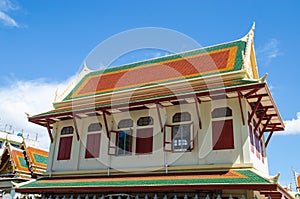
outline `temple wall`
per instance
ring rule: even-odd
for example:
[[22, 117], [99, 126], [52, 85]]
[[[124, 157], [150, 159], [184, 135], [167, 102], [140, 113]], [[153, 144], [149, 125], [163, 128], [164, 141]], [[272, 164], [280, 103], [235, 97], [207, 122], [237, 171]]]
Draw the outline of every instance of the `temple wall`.
[[[191, 121], [194, 127], [194, 149], [189, 152], [167, 152], [163, 150], [164, 146], [164, 135], [161, 131], [157, 109], [154, 105], [148, 109], [116, 113], [107, 116], [107, 122], [109, 131], [118, 130], [118, 122], [123, 119], [132, 118], [134, 125], [131, 129], [133, 138], [132, 145], [132, 154], [128, 155], [108, 155], [109, 142], [106, 131], [103, 116], [93, 116], [77, 119], [77, 124], [80, 138], [79, 142], [74, 131], [72, 142], [71, 156], [69, 160], [57, 160], [57, 157], [62, 128], [66, 126], [74, 126], [73, 120], [56, 122], [54, 130], [55, 143], [51, 143], [48, 168], [48, 172], [67, 171], [82, 171], [87, 170], [92, 171], [112, 169], [123, 170], [139, 168], [146, 170], [164, 169], [166, 165], [167, 167], [177, 166], [220, 165], [250, 165], [253, 163], [254, 167], [264, 172], [268, 171], [266, 157], [263, 162], [257, 159], [255, 152], [251, 152], [251, 145], [249, 136], [247, 118], [249, 108], [246, 102], [246, 100], [242, 99], [242, 107], [245, 120], [245, 126], [242, 122], [240, 105], [237, 97], [227, 99], [223, 99], [208, 101], [202, 101], [199, 105], [199, 110], [202, 126], [200, 130], [195, 103], [192, 102], [180, 105], [174, 105], [167, 107], [159, 108], [163, 126], [172, 124], [172, 118], [175, 113], [182, 112], [189, 112], [191, 115]], [[211, 113], [215, 108], [228, 107], [232, 110], [232, 118], [234, 137], [234, 149], [213, 150], [212, 131], [212, 122]], [[87, 131], [89, 124], [99, 122], [102, 124], [100, 149], [100, 155], [96, 158], [85, 158], [85, 152], [87, 140]], [[137, 129], [147, 128], [149, 127], [153, 128], [153, 149], [151, 154], [135, 154], [136, 146], [135, 142]], [[150, 126], [137, 126], [137, 121], [140, 117], [151, 116], [154, 120], [154, 124]]]

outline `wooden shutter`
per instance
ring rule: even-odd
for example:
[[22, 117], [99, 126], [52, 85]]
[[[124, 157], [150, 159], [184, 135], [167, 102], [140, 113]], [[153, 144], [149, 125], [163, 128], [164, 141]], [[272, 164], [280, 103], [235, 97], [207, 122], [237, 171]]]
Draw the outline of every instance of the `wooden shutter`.
[[100, 146], [101, 138], [101, 134], [99, 133], [95, 133], [97, 134], [88, 134], [87, 137], [86, 147], [85, 158], [98, 158], [99, 156]]
[[234, 140], [233, 127], [233, 123], [231, 119], [229, 120], [213, 121], [212, 124], [212, 130], [213, 136], [212, 134], [213, 140], [213, 150], [232, 149], [234, 149]]
[[164, 151], [168, 151], [171, 152], [172, 150], [172, 126], [170, 125], [165, 125], [164, 128]]
[[60, 140], [58, 153], [57, 160], [69, 160], [71, 155], [72, 142], [73, 138], [72, 136], [67, 136], [69, 137], [61, 137]]
[[249, 134], [251, 147], [251, 151], [254, 152], [254, 138], [252, 126], [253, 125], [249, 124]]
[[137, 129], [136, 146], [136, 153], [139, 154], [143, 154], [152, 153], [153, 149], [153, 128], [145, 128], [143, 129]]
[[194, 125], [192, 122], [190, 125], [190, 150], [191, 152], [194, 148], [194, 139], [195, 135], [194, 130]]
[[117, 151], [117, 145], [116, 147], [117, 142], [117, 138], [118, 132], [116, 131], [110, 131], [109, 134], [110, 134], [108, 148], [108, 154], [111, 155], [116, 155]]

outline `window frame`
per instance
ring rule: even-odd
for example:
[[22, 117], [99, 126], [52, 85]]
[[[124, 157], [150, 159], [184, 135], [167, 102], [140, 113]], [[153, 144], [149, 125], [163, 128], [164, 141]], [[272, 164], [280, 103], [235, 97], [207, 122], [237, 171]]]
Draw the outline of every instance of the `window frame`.
[[[109, 132], [109, 136], [108, 151], [108, 155], [121, 156], [125, 156], [132, 155], [132, 144], [133, 134], [133, 130], [132, 128], [134, 124], [132, 119], [123, 119], [118, 122], [118, 130], [113, 130]], [[119, 148], [118, 146], [119, 134], [123, 132], [128, 133], [129, 135], [129, 148], [128, 153], [124, 154], [118, 154]], [[130, 120], [132, 121], [132, 125], [130, 125], [120, 128], [119, 127], [120, 122], [124, 121], [126, 120]]]
[[[66, 126], [62, 128], [60, 132], [60, 139], [58, 147], [57, 155], [57, 159], [58, 161], [65, 160], [69, 160], [71, 159], [72, 151], [72, 147], [74, 131], [74, 127], [72, 126]], [[67, 133], [64, 132], [65, 129], [69, 129], [72, 128], [72, 133], [69, 132]], [[62, 152], [64, 152], [63, 155], [62, 154], [61, 156]], [[69, 144], [67, 145], [66, 145], [67, 142]], [[64, 143], [65, 141], [66, 143]], [[63, 142], [64, 144], [62, 144]]]
[[[190, 112], [184, 111], [186, 112], [179, 112], [175, 113], [172, 117], [172, 124], [166, 124], [164, 127], [164, 136], [163, 141], [164, 147], [164, 151], [176, 153], [179, 153], [190, 152], [194, 150], [195, 135], [194, 128], [194, 121], [192, 121], [192, 116]], [[178, 149], [174, 149], [174, 127], [187, 126], [187, 125], [190, 127], [189, 138], [190, 139], [189, 146], [187, 149], [183, 149], [183, 148], [176, 150]], [[175, 118], [174, 120], [175, 116], [177, 119], [178, 115], [179, 114], [189, 114], [190, 120], [185, 120], [184, 118], [186, 117], [180, 117], [182, 116], [178, 117], [184, 120], [183, 121], [179, 120], [181, 121], [176, 120], [174, 123]], [[169, 128], [170, 130], [167, 129]]]

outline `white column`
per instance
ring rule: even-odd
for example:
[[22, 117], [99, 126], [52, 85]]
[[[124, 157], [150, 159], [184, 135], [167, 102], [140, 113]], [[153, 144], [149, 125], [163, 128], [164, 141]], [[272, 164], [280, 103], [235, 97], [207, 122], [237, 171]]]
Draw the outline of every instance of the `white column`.
[[194, 199], [199, 199], [199, 198], [197, 194], [195, 194]]

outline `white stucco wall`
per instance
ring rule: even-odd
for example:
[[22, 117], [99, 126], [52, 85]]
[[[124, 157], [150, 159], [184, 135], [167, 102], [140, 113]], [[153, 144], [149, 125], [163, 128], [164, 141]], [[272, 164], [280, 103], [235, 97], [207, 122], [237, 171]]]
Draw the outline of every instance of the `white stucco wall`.
[[[160, 128], [158, 114], [155, 106], [149, 109], [136, 111], [115, 113], [107, 117], [108, 127], [109, 130], [117, 130], [117, 123], [122, 119], [126, 119], [130, 118], [134, 121], [133, 132], [133, 136], [136, 137], [136, 129], [145, 127], [137, 127], [137, 120], [141, 117], [150, 116], [154, 118], [153, 133], [153, 150], [152, 154], [135, 155], [135, 139], [133, 139], [132, 146], [132, 154], [123, 156], [108, 155], [108, 140], [102, 116], [77, 119], [78, 127], [80, 135], [80, 141], [77, 140], [75, 133], [73, 135], [73, 143], [70, 160], [57, 160], [57, 156], [61, 129], [66, 126], [74, 126], [73, 121], [61, 121], [55, 124], [53, 132], [56, 143], [51, 143], [48, 170], [49, 171], [64, 171], [103, 170], [110, 168], [118, 170], [140, 168], [163, 168], [166, 164], [170, 167], [174, 166], [205, 165], [228, 164], [240, 165], [252, 163], [263, 172], [267, 172], [267, 158], [264, 163], [256, 158], [256, 155], [250, 151], [250, 145], [247, 118], [249, 107], [246, 100], [242, 99], [242, 104], [245, 121], [245, 125], [242, 124], [241, 110], [237, 97], [224, 100], [205, 101], [199, 104], [200, 116], [201, 117], [202, 129], [199, 128], [196, 107], [194, 103], [165, 107], [160, 109], [163, 125], [168, 124], [172, 124], [172, 118], [175, 113], [180, 112], [190, 112], [194, 126], [195, 143], [195, 148], [190, 152], [165, 152], [163, 149], [163, 133], [160, 132]], [[227, 106], [232, 109], [232, 114], [234, 138], [234, 149], [222, 150], [212, 150], [212, 142], [211, 111], [215, 108]], [[87, 136], [87, 129], [90, 123], [100, 122], [102, 125], [100, 151], [100, 157], [91, 159], [85, 159], [85, 148]]]

